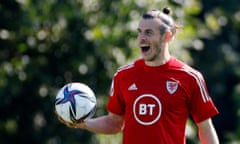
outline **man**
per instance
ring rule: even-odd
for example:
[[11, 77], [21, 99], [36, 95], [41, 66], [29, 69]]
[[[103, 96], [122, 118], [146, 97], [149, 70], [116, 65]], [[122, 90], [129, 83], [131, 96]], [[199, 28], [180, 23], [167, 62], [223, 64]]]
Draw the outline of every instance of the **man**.
[[173, 38], [178, 27], [169, 15], [170, 9], [165, 7], [163, 11], [155, 10], [149, 11], [143, 15], [138, 27], [138, 41], [142, 56], [143, 58], [136, 60], [132, 63], [119, 68], [113, 78], [111, 92], [107, 106], [108, 115], [88, 120], [82, 123], [72, 124], [64, 122], [67, 126], [74, 128], [82, 128], [96, 133], [113, 134], [123, 131], [123, 144], [182, 144], [186, 143], [185, 132], [186, 122], [190, 115], [198, 127], [199, 138], [202, 144], [219, 144], [216, 132], [211, 120], [212, 117], [219, 113], [215, 106], [208, 93], [204, 79], [201, 73], [195, 70], [189, 66], [170, 55], [168, 47], [169, 43]]

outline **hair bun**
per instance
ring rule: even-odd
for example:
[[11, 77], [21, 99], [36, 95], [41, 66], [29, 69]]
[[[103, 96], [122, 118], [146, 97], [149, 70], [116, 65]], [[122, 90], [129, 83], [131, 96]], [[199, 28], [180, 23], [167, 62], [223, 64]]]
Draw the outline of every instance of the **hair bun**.
[[172, 10], [168, 7], [164, 7], [166, 8], [163, 8], [163, 13], [167, 15], [170, 15], [171, 11]]

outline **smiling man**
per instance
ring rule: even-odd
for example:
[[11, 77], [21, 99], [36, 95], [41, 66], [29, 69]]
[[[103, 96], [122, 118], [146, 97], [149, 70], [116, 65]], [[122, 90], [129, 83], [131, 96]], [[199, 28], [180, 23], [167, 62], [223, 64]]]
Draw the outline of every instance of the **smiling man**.
[[142, 18], [138, 26], [138, 39], [139, 47], [141, 52], [142, 58], [136, 60], [132, 63], [121, 67], [115, 74], [112, 83], [111, 91], [107, 107], [108, 115], [97, 117], [81, 123], [72, 124], [62, 121], [66, 125], [73, 128], [82, 128], [96, 133], [113, 134], [123, 131], [123, 144], [186, 144], [185, 131], [187, 119], [191, 116], [198, 127], [199, 139], [202, 144], [219, 144], [216, 132], [211, 120], [211, 117], [219, 114], [209, 94], [203, 77], [201, 73], [181, 61], [170, 55], [169, 50], [169, 43], [173, 38], [179, 26], [174, 21], [171, 17], [169, 8], [164, 8], [163, 11], [153, 10], [143, 14]]

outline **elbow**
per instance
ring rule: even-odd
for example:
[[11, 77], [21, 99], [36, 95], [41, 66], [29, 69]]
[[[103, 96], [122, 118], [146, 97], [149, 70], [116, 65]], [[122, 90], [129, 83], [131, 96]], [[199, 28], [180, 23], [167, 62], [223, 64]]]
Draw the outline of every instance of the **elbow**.
[[109, 131], [107, 131], [109, 132], [105, 134], [116, 134], [122, 131], [123, 127], [123, 124], [119, 123], [120, 124], [111, 124], [111, 127]]
[[115, 134], [121, 132], [123, 130], [123, 126], [121, 125], [120, 125], [113, 130], [113, 134]]
[[123, 117], [115, 115], [112, 115], [108, 116], [106, 123], [106, 125], [109, 125], [107, 126], [109, 129], [108, 134], [115, 134], [121, 132], [124, 126], [124, 122]]

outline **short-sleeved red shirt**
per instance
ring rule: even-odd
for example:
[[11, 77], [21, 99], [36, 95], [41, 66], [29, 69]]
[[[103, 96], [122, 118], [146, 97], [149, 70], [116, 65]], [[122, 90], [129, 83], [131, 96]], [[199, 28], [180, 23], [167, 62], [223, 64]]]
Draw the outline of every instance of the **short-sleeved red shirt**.
[[137, 59], [134, 63], [123, 66], [117, 71], [113, 79], [110, 97], [107, 106], [108, 111], [119, 115], [123, 115], [125, 120], [125, 124], [123, 132], [123, 144], [185, 144], [185, 132], [186, 122], [190, 114], [196, 123], [198, 123], [219, 113], [208, 93], [204, 79], [201, 73], [173, 57], [165, 64], [155, 67], [146, 66], [143, 59]]

